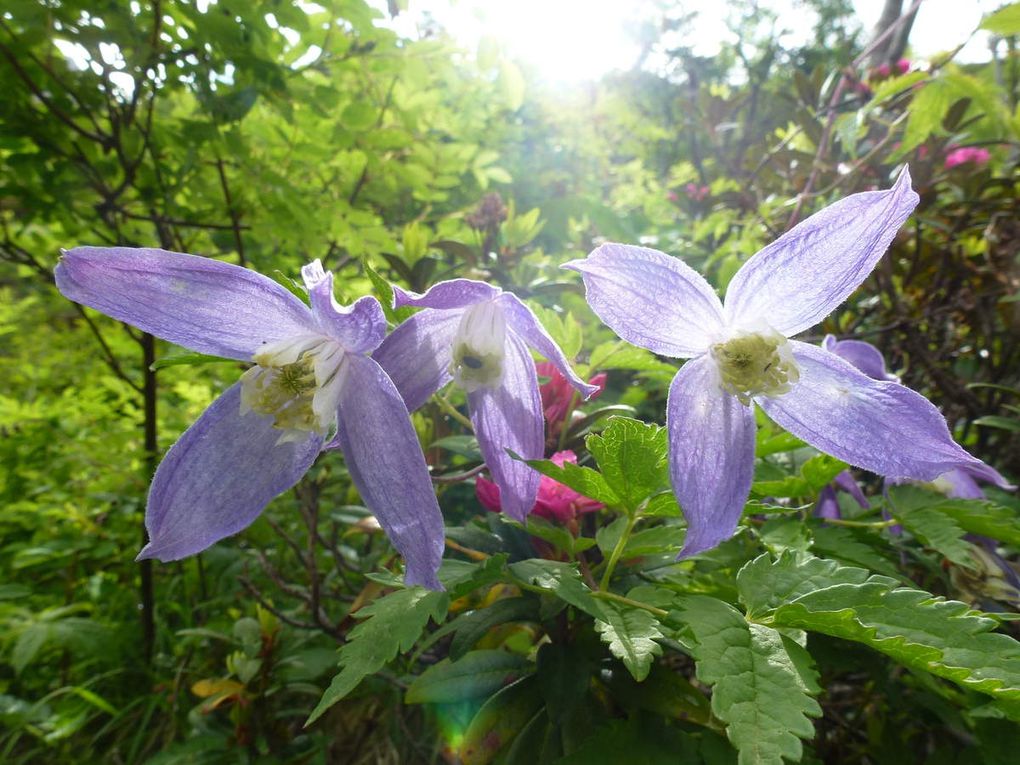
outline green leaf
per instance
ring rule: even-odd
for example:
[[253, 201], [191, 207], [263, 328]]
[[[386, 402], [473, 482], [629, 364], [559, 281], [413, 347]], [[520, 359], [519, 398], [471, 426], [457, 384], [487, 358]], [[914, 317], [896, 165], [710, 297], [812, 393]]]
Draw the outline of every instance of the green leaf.
[[654, 657], [661, 654], [661, 646], [655, 641], [664, 637], [660, 629], [660, 624], [653, 614], [643, 609], [635, 608], [607, 600], [601, 600], [599, 604], [603, 615], [596, 620], [596, 628], [612, 654], [621, 660], [637, 681], [643, 680], [648, 674]]
[[950, 499], [937, 502], [932, 509], [951, 517], [961, 528], [970, 533], [984, 535], [1014, 546], [1020, 546], [1020, 516], [1015, 510], [989, 501], [980, 500]]
[[420, 586], [397, 591], [378, 599], [356, 613], [357, 618], [365, 619], [352, 629], [339, 652], [341, 671], [335, 677], [306, 722], [307, 727], [338, 701], [350, 693], [367, 676], [381, 669], [400, 652], [410, 650], [426, 626], [430, 618], [438, 624], [445, 616], [449, 601], [448, 593], [426, 590]]
[[616, 369], [638, 371], [676, 373], [677, 368], [670, 364], [660, 361], [649, 351], [629, 344], [624, 341], [608, 341], [597, 346], [590, 355], [589, 364], [590, 368], [594, 370]]
[[915, 486], [905, 485], [892, 487], [888, 491], [890, 509], [895, 518], [925, 545], [937, 551], [950, 560], [959, 565], [972, 567], [974, 563], [970, 543], [963, 539], [965, 533], [952, 516], [937, 509], [941, 499], [940, 495]]
[[621, 501], [601, 473], [593, 469], [565, 461], [561, 468], [550, 460], [528, 460], [527, 464], [542, 474], [548, 476], [585, 496], [608, 505], [619, 505]]
[[538, 651], [536, 673], [549, 717], [554, 722], [560, 722], [570, 710], [574, 709], [587, 692], [593, 674], [599, 666], [577, 644], [545, 643]]
[[520, 621], [538, 621], [538, 603], [533, 598], [518, 597], [498, 600], [486, 607], [461, 616], [454, 622], [455, 634], [449, 649], [450, 657], [455, 661], [459, 660], [493, 627], [509, 622]]
[[651, 495], [668, 486], [667, 459], [667, 434], [665, 428], [624, 417], [612, 417], [602, 434], [589, 436], [586, 440], [586, 445], [596, 460], [603, 477], [622, 505], [630, 512], [635, 512]]
[[991, 427], [1012, 432], [1020, 432], [1020, 418], [1008, 417], [997, 415], [987, 415], [974, 419], [974, 425]]
[[512, 574], [528, 583], [548, 590], [567, 603], [597, 618], [602, 618], [601, 604], [593, 597], [592, 592], [583, 582], [576, 568], [571, 564], [541, 559], [530, 559], [511, 564], [509, 568]]
[[[737, 586], [740, 600], [746, 608], [749, 618], [757, 618], [780, 605], [790, 602], [801, 596], [833, 585], [847, 583], [858, 584], [867, 580], [870, 574], [863, 569], [841, 566], [836, 562], [805, 555], [801, 553], [785, 553], [774, 561], [768, 553], [761, 555], [743, 566], [737, 574]], [[896, 581], [888, 578], [889, 585], [895, 585]]]
[[686, 631], [691, 634], [698, 679], [713, 686], [712, 712], [727, 724], [726, 735], [738, 751], [741, 765], [762, 764], [780, 765], [784, 758], [791, 762], [799, 762], [802, 755], [801, 739], [814, 738], [814, 726], [809, 718], [821, 715], [821, 709], [811, 695], [817, 685], [812, 674], [807, 681], [802, 673], [807, 672], [802, 654], [796, 661], [790, 656], [782, 635], [772, 628], [759, 624], [749, 624], [739, 612], [727, 603], [705, 596], [695, 596], [684, 599], [682, 614]]
[[892, 560], [884, 556], [880, 550], [888, 550], [889, 546], [885, 538], [879, 534], [861, 529], [833, 526], [815, 520], [811, 525], [811, 534], [813, 538], [813, 551], [838, 560], [846, 564], [866, 568], [873, 572], [901, 580], [902, 576]]
[[594, 735], [584, 740], [578, 748], [565, 757], [557, 761], [556, 765], [649, 765], [674, 765], [700, 762], [696, 740], [673, 727], [665, 725], [659, 720], [639, 715], [625, 721], [615, 720], [597, 729]]
[[1013, 3], [991, 14], [983, 19], [980, 27], [997, 35], [1005, 37], [1020, 34], [1020, 3]]
[[542, 706], [542, 698], [535, 675], [530, 675], [500, 690], [484, 703], [469, 724], [460, 748], [460, 756], [464, 765], [486, 765], [508, 744], [512, 741]]
[[[771, 564], [760, 557], [743, 568], [738, 582], [742, 599], [758, 606], [779, 604], [771, 614], [772, 625], [818, 632], [866, 644], [912, 669], [923, 670], [951, 680], [964, 687], [986, 693], [1005, 705], [1012, 715], [1020, 720], [1020, 643], [1003, 634], [993, 632], [998, 622], [971, 610], [963, 603], [944, 600], [921, 590], [899, 587], [896, 581], [884, 576], [871, 576], [864, 570], [814, 558], [798, 561], [788, 557]], [[770, 595], [762, 595], [775, 585]], [[804, 575], [798, 584], [798, 572]]]
[[412, 682], [405, 695], [405, 703], [411, 704], [426, 703], [455, 703], [467, 698], [488, 696], [529, 672], [534, 667], [524, 657], [501, 650], [481, 650], [468, 653], [458, 660], [445, 659], [430, 667]]
[[614, 671], [608, 681], [608, 686], [614, 699], [627, 706], [645, 710], [671, 719], [686, 720], [705, 726], [714, 726], [721, 730], [718, 722], [712, 719], [710, 699], [675, 670], [658, 664], [653, 664], [649, 675], [639, 684], [627, 673]]
[[227, 363], [238, 364], [237, 360], [197, 353], [184, 352], [170, 355], [160, 358], [150, 365], [150, 369], [153, 371], [169, 367], [181, 365], [200, 365], [214, 363]]

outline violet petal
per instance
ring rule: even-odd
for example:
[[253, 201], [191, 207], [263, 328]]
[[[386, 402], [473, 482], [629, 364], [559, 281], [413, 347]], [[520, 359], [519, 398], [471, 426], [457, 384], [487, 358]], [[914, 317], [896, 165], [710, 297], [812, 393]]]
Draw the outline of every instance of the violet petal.
[[823, 341], [822, 348], [840, 356], [864, 373], [873, 379], [897, 381], [898, 377], [887, 373], [883, 355], [876, 347], [867, 342], [856, 340], [838, 340], [832, 335], [827, 335]]
[[704, 278], [681, 260], [652, 249], [620, 244], [603, 244], [584, 259], [571, 261], [562, 267], [582, 273], [587, 301], [599, 318], [626, 341], [666, 356], [681, 358], [694, 357], [705, 352], [723, 326], [722, 304]]
[[397, 387], [409, 411], [414, 411], [423, 405], [433, 393], [448, 383], [452, 378], [450, 371], [453, 343], [462, 315], [462, 311], [449, 311], [426, 309], [408, 318], [386, 337], [373, 356]]
[[306, 440], [278, 443], [282, 431], [273, 427], [273, 418], [251, 412], [240, 414], [240, 384], [235, 384], [214, 401], [169, 450], [157, 470], [150, 489], [146, 514], [146, 524], [151, 541], [137, 557], [172, 561], [200, 552], [219, 540], [238, 532], [252, 523], [272, 499], [294, 485], [310, 467], [321, 449], [322, 438], [311, 434]]
[[686, 557], [712, 548], [732, 536], [742, 515], [752, 484], [756, 429], [752, 409], [721, 389], [717, 367], [710, 357], [704, 356], [686, 363], [671, 382], [667, 406], [667, 426], [669, 433], [669, 460], [672, 486], [688, 524], [687, 536], [680, 557]]
[[475, 303], [495, 298], [501, 293], [500, 289], [481, 281], [465, 279], [455, 279], [435, 284], [424, 293], [420, 294], [405, 290], [397, 285], [393, 285], [394, 299], [394, 307], [410, 306], [443, 309], [463, 308]]
[[535, 365], [525, 344], [512, 332], [507, 334], [502, 383], [494, 387], [482, 387], [468, 394], [471, 416], [479, 446], [494, 481], [499, 488], [502, 510], [513, 518], [523, 521], [535, 504], [541, 475], [525, 463], [514, 459], [507, 453], [507, 448], [526, 460], [541, 459], [544, 452], [544, 420]]
[[66, 297], [171, 342], [194, 351], [248, 361], [262, 343], [278, 341], [318, 331], [307, 306], [278, 283], [252, 270], [206, 258], [150, 248], [101, 247], [78, 247], [64, 253], [55, 270], [57, 287]]
[[560, 348], [547, 332], [530, 308], [512, 293], [504, 293], [499, 299], [504, 309], [507, 322], [511, 329], [522, 339], [555, 366], [573, 387], [586, 399], [597, 393], [600, 387], [585, 382], [578, 377]]
[[387, 328], [385, 316], [377, 299], [371, 296], [365, 296], [346, 307], [338, 304], [333, 293], [333, 274], [324, 271], [320, 261], [316, 260], [302, 268], [301, 273], [309, 295], [313, 315], [322, 333], [337, 340], [345, 349], [357, 353], [369, 353], [376, 349], [384, 338]]
[[800, 370], [800, 379], [789, 392], [775, 397], [760, 396], [755, 399], [770, 417], [789, 432], [822, 451], [853, 465], [887, 477], [931, 481], [952, 468], [965, 467], [972, 472], [1004, 484], [1005, 480], [993, 469], [970, 455], [953, 441], [944, 417], [927, 399], [899, 383], [873, 380], [840, 357], [816, 346], [791, 340], [794, 357]]
[[910, 187], [910, 173], [904, 168], [892, 189], [854, 194], [838, 201], [806, 219], [749, 259], [731, 280], [725, 299], [725, 315], [732, 326], [753, 328], [763, 320], [785, 336], [791, 336], [816, 324], [845, 300], [870, 273], [918, 202], [919, 197]]
[[405, 583], [437, 590], [443, 589], [437, 577], [444, 546], [444, 530], [443, 521], [420, 444], [403, 401], [395, 386], [380, 366], [369, 357], [347, 354], [341, 370], [343, 377], [339, 407], [337, 442], [344, 455], [350, 475], [366, 506], [374, 515], [406, 562]]

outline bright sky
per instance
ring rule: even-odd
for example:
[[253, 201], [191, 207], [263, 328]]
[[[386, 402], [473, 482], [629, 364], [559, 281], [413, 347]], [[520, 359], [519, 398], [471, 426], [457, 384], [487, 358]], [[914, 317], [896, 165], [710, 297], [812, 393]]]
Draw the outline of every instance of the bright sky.
[[[416, 22], [430, 15], [466, 47], [473, 47], [486, 36], [498, 40], [510, 55], [529, 64], [550, 81], [573, 82], [596, 78], [611, 70], [629, 68], [642, 52], [635, 34], [638, 21], [650, 14], [642, 12], [652, 6], [650, 0], [414, 0], [409, 0], [409, 7], [393, 24], [399, 32], [413, 37]], [[983, 14], [1002, 6], [1007, 0], [924, 0], [910, 39], [916, 56], [923, 58], [963, 43], [978, 24]], [[687, 40], [699, 55], [713, 55], [722, 40], [730, 37], [718, 0], [676, 0], [676, 5], [699, 13], [697, 21]], [[766, 4], [779, 12], [778, 29], [785, 31], [784, 45], [806, 38], [811, 28], [812, 17], [792, 0], [772, 0]], [[880, 14], [883, 0], [853, 0], [865, 29], [870, 33]], [[962, 54], [962, 61], [988, 60], [987, 36], [980, 32]], [[372, 0], [381, 7], [386, 0]]]

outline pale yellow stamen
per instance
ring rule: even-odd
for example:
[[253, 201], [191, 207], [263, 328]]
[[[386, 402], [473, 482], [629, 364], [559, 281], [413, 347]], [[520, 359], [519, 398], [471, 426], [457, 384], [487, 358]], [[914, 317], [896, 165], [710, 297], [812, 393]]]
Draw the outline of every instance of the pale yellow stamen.
[[723, 389], [736, 396], [746, 406], [753, 397], [758, 395], [775, 396], [788, 392], [799, 379], [799, 372], [786, 338], [778, 333], [771, 331], [738, 334], [728, 340], [711, 345], [710, 353], [718, 365]]
[[486, 301], [472, 306], [466, 309], [458, 327], [453, 347], [450, 371], [456, 382], [470, 392], [480, 388], [496, 386], [502, 379], [506, 337], [505, 319], [502, 307], [494, 301]]

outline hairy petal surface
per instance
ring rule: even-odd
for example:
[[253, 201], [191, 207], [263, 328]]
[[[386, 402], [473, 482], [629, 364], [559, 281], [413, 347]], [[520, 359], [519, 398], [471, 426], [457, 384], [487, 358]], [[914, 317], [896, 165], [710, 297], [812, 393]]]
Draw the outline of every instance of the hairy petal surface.
[[965, 468], [972, 474], [1002, 484], [1007, 483], [995, 470], [970, 455], [953, 441], [944, 417], [927, 399], [899, 383], [873, 380], [840, 357], [816, 346], [791, 340], [794, 356], [800, 371], [800, 380], [788, 393], [772, 398], [762, 396], [754, 399], [776, 423], [809, 444], [850, 464], [888, 477], [929, 481], [954, 468]]
[[752, 408], [741, 404], [736, 397], [722, 390], [717, 369], [710, 357], [704, 356], [685, 363], [671, 383], [667, 405], [670, 473], [673, 489], [689, 525], [681, 558], [713, 548], [733, 535], [747, 500], [752, 482], [756, 431]]
[[301, 273], [309, 295], [313, 316], [322, 333], [336, 340], [346, 349], [356, 353], [369, 353], [377, 348], [385, 336], [387, 327], [385, 316], [377, 299], [371, 296], [365, 296], [346, 307], [338, 305], [333, 293], [333, 274], [324, 271], [320, 261], [316, 260], [302, 268]]
[[349, 472], [366, 506], [376, 517], [391, 541], [406, 561], [405, 584], [442, 590], [437, 576], [444, 545], [444, 529], [442, 517], [419, 441], [410, 420], [407, 409], [396, 388], [378, 363], [369, 357], [347, 354], [340, 373], [343, 377], [339, 407], [337, 442], [343, 453]]
[[723, 309], [718, 297], [703, 277], [680, 260], [653, 249], [619, 244], [603, 244], [584, 259], [571, 261], [562, 267], [582, 273], [587, 301], [599, 318], [625, 340], [633, 344], [669, 357], [688, 358], [705, 352], [723, 327]]
[[101, 247], [78, 247], [64, 253], [55, 273], [58, 289], [70, 299], [171, 342], [202, 353], [248, 361], [260, 345], [318, 331], [309, 310], [298, 298], [269, 278], [248, 269], [202, 257], [150, 248]]
[[481, 387], [468, 394], [471, 416], [480, 449], [494, 481], [499, 488], [502, 511], [522, 522], [535, 504], [541, 475], [523, 462], [514, 459], [505, 451], [509, 449], [524, 459], [541, 459], [544, 452], [544, 419], [535, 365], [525, 344], [511, 332], [507, 334], [503, 381], [495, 387]]
[[200, 552], [216, 542], [240, 531], [252, 523], [272, 499], [294, 485], [311, 466], [322, 447], [322, 438], [312, 433], [306, 440], [278, 443], [282, 431], [273, 427], [273, 418], [252, 412], [240, 414], [240, 384], [235, 384], [220, 396], [169, 450], [156, 472], [149, 493], [145, 522], [151, 541], [137, 557], [172, 561]]
[[457, 279], [437, 283], [421, 295], [407, 290], [393, 284], [394, 300], [394, 307], [410, 306], [443, 309], [463, 308], [475, 303], [492, 299], [500, 294], [501, 290], [485, 282], [466, 279]]
[[567, 381], [587, 400], [601, 389], [597, 386], [586, 383], [577, 376], [560, 348], [547, 332], [533, 312], [513, 293], [504, 293], [499, 299], [504, 309], [507, 322], [511, 330], [554, 365]]
[[728, 287], [725, 303], [726, 317], [733, 326], [753, 326], [763, 320], [776, 330], [789, 337], [818, 323], [846, 299], [870, 273], [918, 202], [918, 195], [911, 189], [909, 173], [905, 167], [890, 190], [858, 193], [838, 201], [800, 223], [749, 259], [734, 276]]
[[453, 379], [450, 370], [454, 340], [463, 311], [446, 311], [426, 309], [408, 318], [386, 337], [373, 356], [393, 382], [403, 398], [408, 410], [413, 412], [424, 404], [432, 394]]

